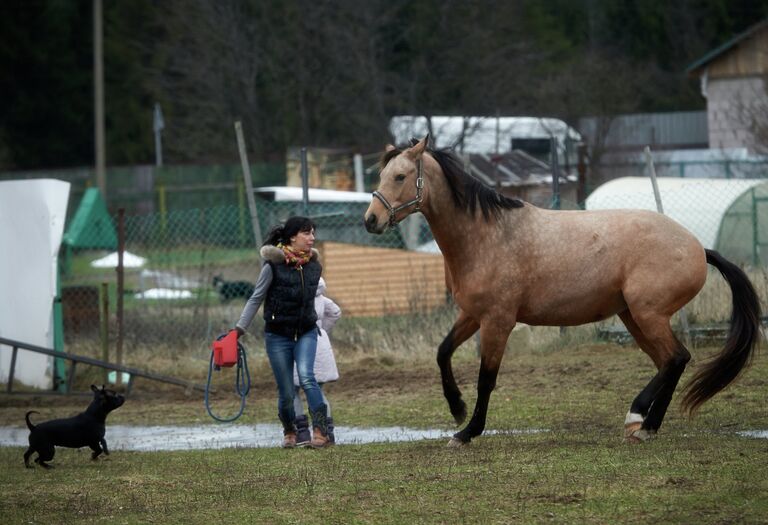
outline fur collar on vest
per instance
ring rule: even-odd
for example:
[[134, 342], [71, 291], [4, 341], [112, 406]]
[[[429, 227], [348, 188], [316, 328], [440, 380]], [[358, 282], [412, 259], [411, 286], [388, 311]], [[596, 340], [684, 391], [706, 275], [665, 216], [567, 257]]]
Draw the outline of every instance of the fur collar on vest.
[[[285, 256], [283, 250], [273, 245], [266, 245], [261, 247], [260, 252], [261, 257], [263, 260], [277, 264], [281, 263], [285, 263]], [[311, 249], [312, 254], [310, 260], [318, 261], [319, 257], [319, 252], [314, 248]]]

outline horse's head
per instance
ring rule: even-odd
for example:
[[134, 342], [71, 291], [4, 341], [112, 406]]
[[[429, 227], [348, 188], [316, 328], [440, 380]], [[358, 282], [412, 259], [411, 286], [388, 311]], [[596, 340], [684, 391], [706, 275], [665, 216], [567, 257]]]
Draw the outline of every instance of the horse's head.
[[399, 153], [394, 146], [388, 145], [381, 161], [380, 182], [377, 190], [373, 192], [373, 199], [364, 216], [365, 225], [368, 232], [380, 234], [413, 212], [419, 211], [423, 196], [422, 192], [424, 184], [422, 165], [422, 156], [427, 146], [429, 135], [413, 146]]

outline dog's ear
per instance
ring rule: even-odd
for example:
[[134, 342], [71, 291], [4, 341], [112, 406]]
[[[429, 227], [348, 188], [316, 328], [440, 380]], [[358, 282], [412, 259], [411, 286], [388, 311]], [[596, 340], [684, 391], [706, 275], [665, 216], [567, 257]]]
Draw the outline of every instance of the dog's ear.
[[99, 391], [98, 387], [92, 384], [90, 387], [93, 392], [97, 392]]

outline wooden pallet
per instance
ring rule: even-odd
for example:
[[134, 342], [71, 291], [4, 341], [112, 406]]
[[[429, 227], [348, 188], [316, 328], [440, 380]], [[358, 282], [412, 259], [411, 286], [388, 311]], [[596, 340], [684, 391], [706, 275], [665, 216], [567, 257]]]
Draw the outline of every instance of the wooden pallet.
[[445, 304], [447, 299], [443, 259], [442, 255], [334, 242], [324, 242], [320, 248], [321, 258], [323, 265], [323, 275], [328, 287], [327, 293], [343, 310], [345, 316], [378, 316], [390, 314], [404, 314], [428, 310]]

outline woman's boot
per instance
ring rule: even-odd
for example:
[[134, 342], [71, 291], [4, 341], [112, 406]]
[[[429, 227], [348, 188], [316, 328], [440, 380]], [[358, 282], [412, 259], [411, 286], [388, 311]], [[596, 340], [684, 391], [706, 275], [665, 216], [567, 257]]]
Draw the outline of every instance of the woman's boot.
[[301, 447], [305, 447], [310, 445], [311, 439], [311, 434], [309, 428], [309, 423], [307, 415], [300, 415], [295, 420], [295, 424], [297, 432], [296, 446]]
[[296, 448], [297, 437], [296, 428], [293, 421], [294, 420], [286, 421], [283, 416], [279, 415], [279, 419], [280, 419], [283, 425], [284, 436], [283, 437], [282, 448]]
[[317, 410], [312, 412], [313, 428], [313, 434], [311, 442], [312, 448], [324, 448], [332, 445], [332, 444], [328, 436], [327, 407], [324, 403]]

